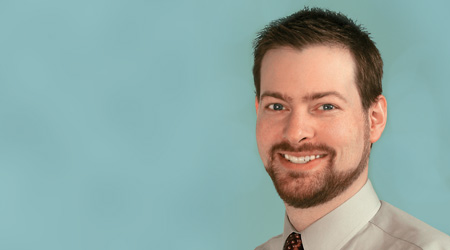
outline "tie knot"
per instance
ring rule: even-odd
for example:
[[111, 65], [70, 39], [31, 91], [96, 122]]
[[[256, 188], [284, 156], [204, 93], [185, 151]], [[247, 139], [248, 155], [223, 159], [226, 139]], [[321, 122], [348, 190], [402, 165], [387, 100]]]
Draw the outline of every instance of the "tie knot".
[[283, 250], [302, 250], [304, 249], [302, 244], [301, 235], [297, 233], [293, 232], [287, 238], [284, 245]]

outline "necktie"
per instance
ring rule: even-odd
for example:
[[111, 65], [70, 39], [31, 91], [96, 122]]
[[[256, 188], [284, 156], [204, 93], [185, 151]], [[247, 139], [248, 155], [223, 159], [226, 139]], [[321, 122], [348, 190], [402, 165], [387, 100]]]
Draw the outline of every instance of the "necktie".
[[304, 250], [300, 234], [293, 232], [287, 238], [284, 245], [283, 250]]

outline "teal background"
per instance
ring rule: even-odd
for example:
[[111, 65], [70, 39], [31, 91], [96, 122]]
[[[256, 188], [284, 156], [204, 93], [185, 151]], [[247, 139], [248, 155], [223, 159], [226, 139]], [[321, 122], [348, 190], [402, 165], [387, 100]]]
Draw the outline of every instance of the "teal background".
[[0, 8], [0, 249], [251, 249], [282, 231], [284, 208], [261, 164], [255, 142], [255, 118], [252, 74], [252, 42], [257, 31], [273, 20], [292, 13], [305, 5], [325, 7], [342, 12], [361, 23], [370, 31], [385, 61], [384, 92], [388, 100], [389, 120], [381, 140], [374, 145], [370, 165], [370, 177], [380, 197], [448, 234], [450, 230], [450, 157], [450, 114], [448, 102], [450, 71], [450, 35], [448, 31], [450, 4], [444, 1], [288, 1], [250, 0], [208, 1], [80, 0], [76, 1], [32, 0], [2, 1]]

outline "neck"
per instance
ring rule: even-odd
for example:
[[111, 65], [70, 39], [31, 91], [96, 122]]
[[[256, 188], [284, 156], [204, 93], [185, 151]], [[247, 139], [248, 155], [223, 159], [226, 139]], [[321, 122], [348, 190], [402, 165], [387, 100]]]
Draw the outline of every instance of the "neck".
[[353, 196], [364, 186], [367, 181], [368, 177], [368, 167], [362, 172], [360, 176], [354, 183], [338, 196], [327, 202], [320, 205], [308, 208], [295, 208], [285, 203], [286, 211], [289, 219], [291, 223], [297, 231], [302, 231], [315, 222], [338, 207]]

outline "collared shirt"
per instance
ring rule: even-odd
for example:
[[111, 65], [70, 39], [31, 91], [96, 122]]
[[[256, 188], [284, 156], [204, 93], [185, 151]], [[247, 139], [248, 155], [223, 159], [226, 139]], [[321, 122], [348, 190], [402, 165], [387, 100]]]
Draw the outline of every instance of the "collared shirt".
[[287, 237], [293, 232], [301, 233], [303, 245], [305, 250], [309, 250], [368, 249], [430, 249], [434, 250], [443, 249], [450, 249], [450, 237], [443, 233], [386, 202], [379, 200], [374, 190], [370, 181], [368, 180], [361, 190], [343, 204], [315, 222], [304, 230], [299, 232], [292, 226], [287, 215], [285, 217], [284, 233], [273, 238], [256, 248], [255, 250], [281, 250]]

